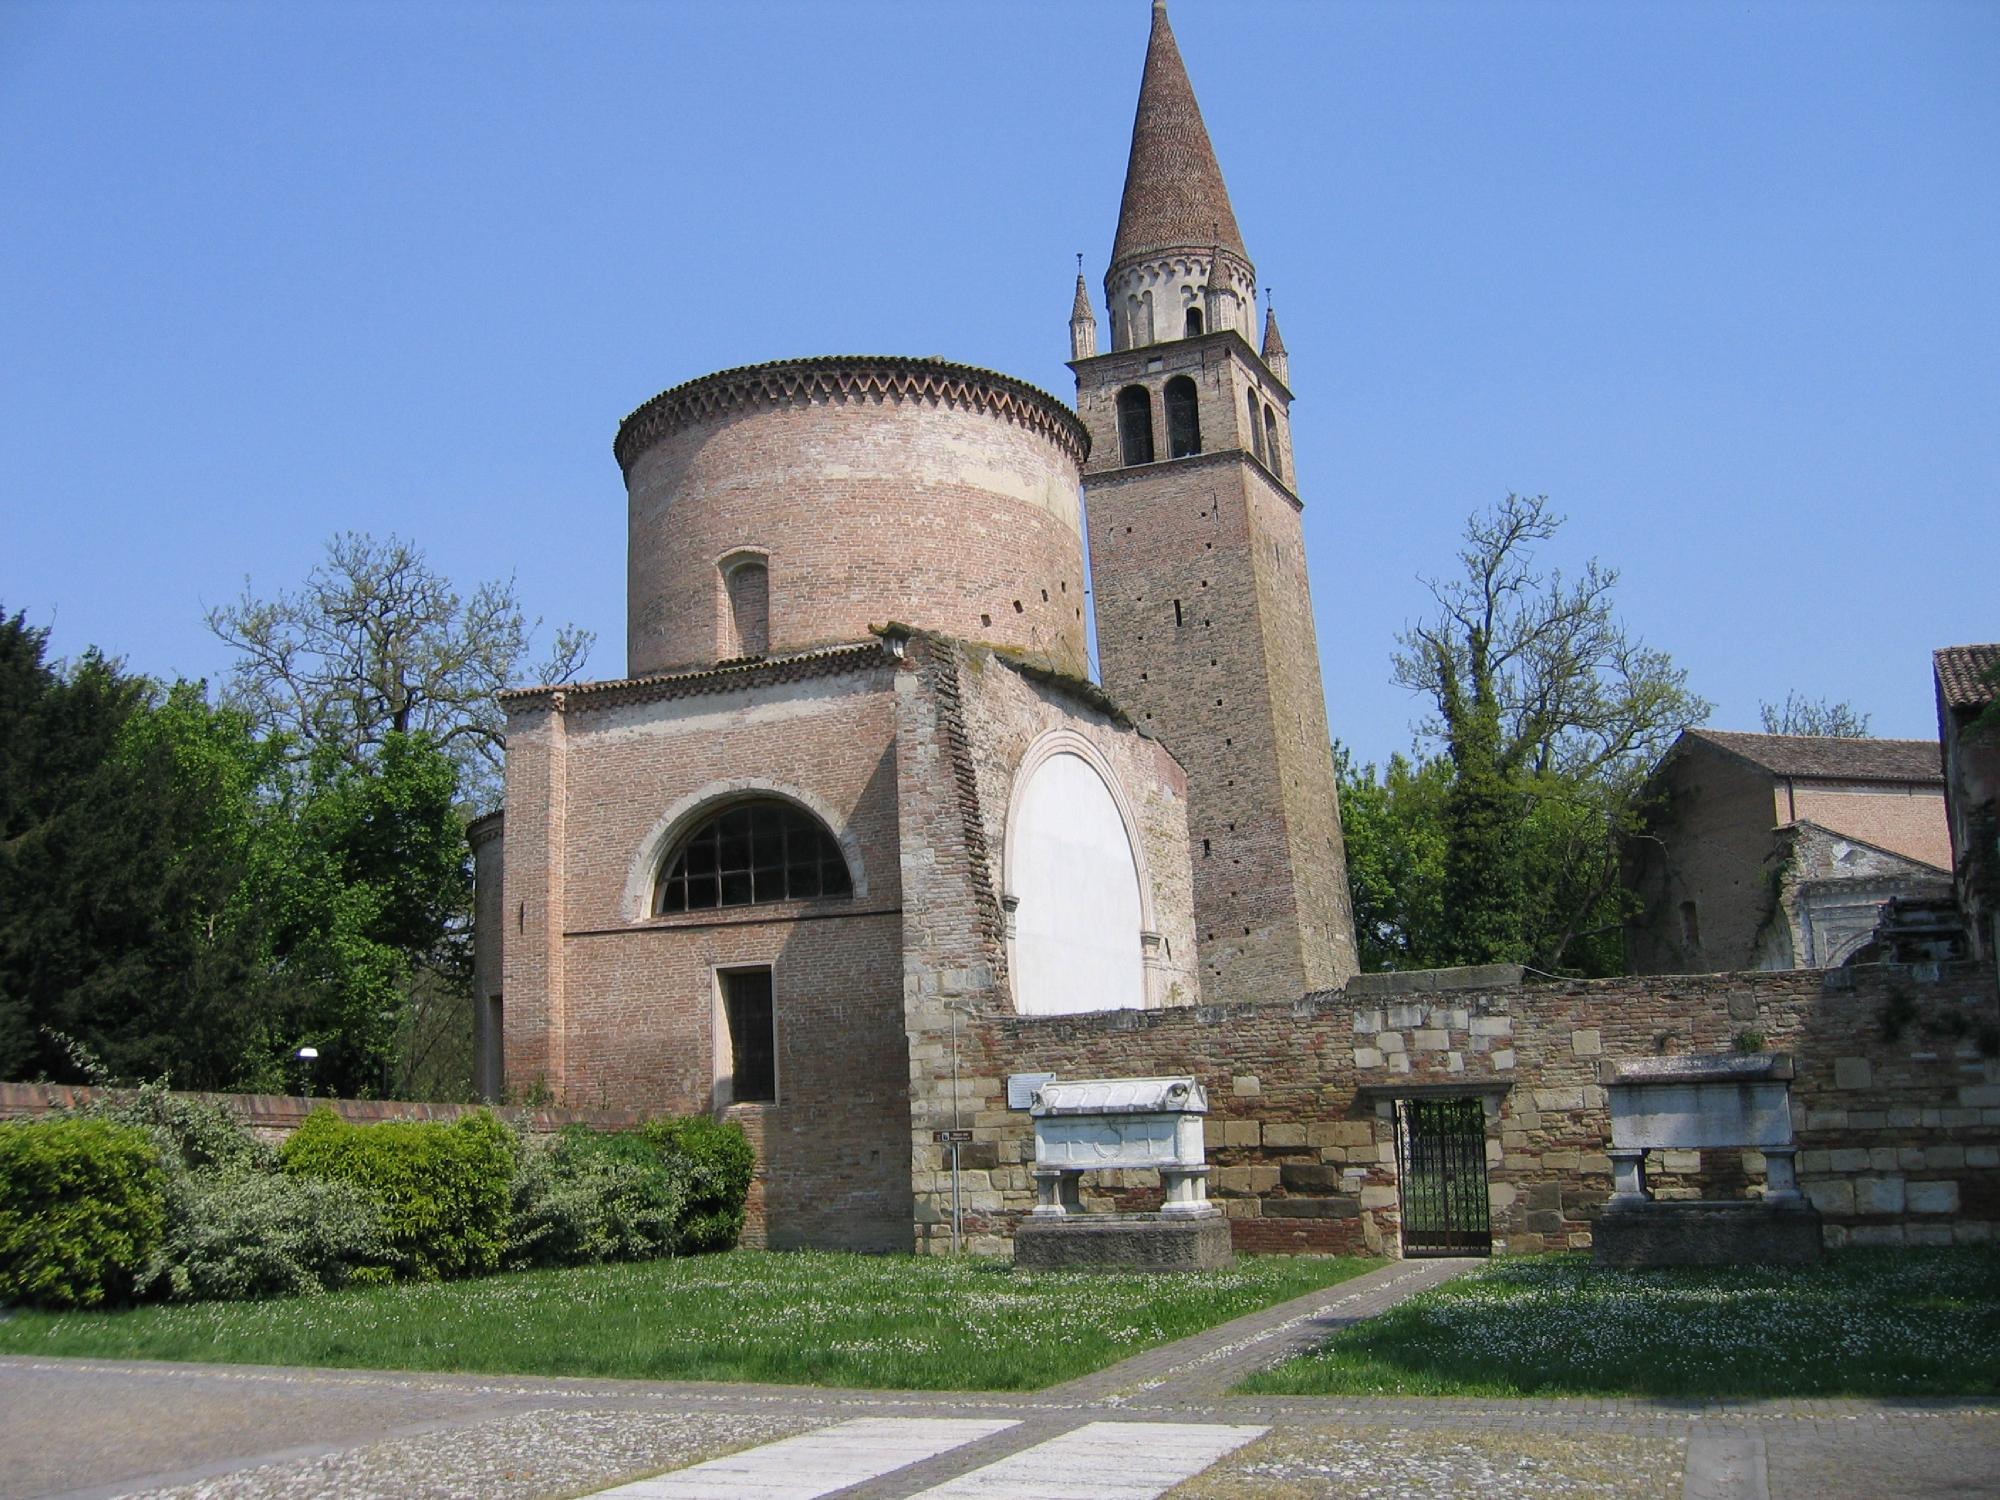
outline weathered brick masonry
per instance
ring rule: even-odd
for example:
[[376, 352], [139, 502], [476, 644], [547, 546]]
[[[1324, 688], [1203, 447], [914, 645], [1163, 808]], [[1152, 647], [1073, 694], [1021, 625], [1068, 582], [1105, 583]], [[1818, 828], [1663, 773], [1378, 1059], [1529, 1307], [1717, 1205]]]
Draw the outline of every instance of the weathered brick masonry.
[[[963, 1180], [974, 1248], [1000, 1251], [1033, 1200], [1030, 1118], [1005, 1106], [1006, 1074], [1048, 1070], [1070, 1077], [1193, 1073], [1209, 1089], [1212, 1185], [1243, 1251], [1396, 1251], [1399, 1221], [1391, 1100], [1437, 1090], [1476, 1094], [1488, 1103], [1487, 1155], [1496, 1250], [1519, 1252], [1588, 1245], [1592, 1220], [1610, 1193], [1606, 1099], [1595, 1072], [1601, 1058], [1732, 1050], [1740, 1039], [1795, 1056], [1794, 1110], [1802, 1185], [1825, 1217], [1828, 1244], [1933, 1244], [1992, 1239], [2000, 1220], [2000, 1063], [1994, 1059], [1993, 975], [1990, 967], [1890, 966], [1397, 991], [1394, 976], [1375, 976], [1295, 1002], [1038, 1019], [984, 1015], [960, 1027], [961, 1112], [976, 1132]], [[1659, 1196], [1740, 1196], [1762, 1183], [1755, 1152], [1657, 1152], [1650, 1167]], [[921, 1147], [914, 1182], [922, 1238], [939, 1246], [951, 1188], [940, 1151]], [[1156, 1208], [1159, 1188], [1151, 1173], [1120, 1173], [1085, 1190], [1095, 1207]], [[935, 1118], [949, 1098], [935, 1071], [916, 1089], [916, 1116]], [[916, 1041], [935, 1059], [944, 1044], [935, 1030]]]

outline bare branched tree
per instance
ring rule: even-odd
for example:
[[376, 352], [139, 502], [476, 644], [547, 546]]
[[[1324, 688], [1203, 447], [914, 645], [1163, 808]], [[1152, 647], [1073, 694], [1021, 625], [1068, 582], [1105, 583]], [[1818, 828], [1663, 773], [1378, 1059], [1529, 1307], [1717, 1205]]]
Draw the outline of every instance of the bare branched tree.
[[1870, 714], [1857, 712], [1845, 701], [1830, 703], [1827, 699], [1810, 700], [1794, 691], [1788, 693], [1782, 706], [1760, 701], [1760, 715], [1764, 732], [1768, 734], [1853, 738], [1869, 737]]
[[1629, 824], [1633, 797], [1646, 771], [1682, 730], [1706, 717], [1710, 705], [1686, 689], [1686, 672], [1627, 633], [1612, 608], [1617, 572], [1591, 560], [1575, 579], [1539, 565], [1536, 553], [1563, 524], [1544, 498], [1509, 495], [1497, 508], [1468, 519], [1461, 576], [1426, 580], [1438, 612], [1402, 633], [1393, 660], [1395, 681], [1428, 699], [1431, 709], [1419, 729], [1442, 741], [1454, 767], [1445, 809], [1443, 962], [1525, 961], [1553, 969], [1570, 961], [1575, 945], [1595, 939], [1600, 969], [1619, 920], [1619, 839]]
[[[511, 580], [481, 583], [466, 598], [430, 567], [420, 549], [399, 540], [346, 531], [329, 541], [326, 557], [297, 592], [260, 600], [248, 582], [239, 601], [207, 612], [209, 629], [240, 654], [226, 688], [230, 703], [250, 713], [264, 731], [286, 735], [304, 752], [326, 746], [356, 765], [369, 760], [390, 732], [424, 733], [459, 766], [464, 799], [482, 808], [498, 805], [504, 719], [494, 695], [519, 681], [539, 620], [527, 621]], [[549, 657], [525, 675], [535, 682], [566, 682], [579, 673], [593, 643], [592, 633], [568, 625], [557, 630]]]
[[1510, 495], [1493, 512], [1468, 518], [1461, 577], [1425, 580], [1439, 613], [1400, 634], [1393, 660], [1395, 681], [1434, 704], [1420, 730], [1450, 743], [1469, 714], [1488, 704], [1499, 718], [1498, 769], [1577, 778], [1649, 768], [1683, 729], [1706, 718], [1711, 705], [1686, 691], [1686, 671], [1628, 635], [1612, 609], [1618, 573], [1592, 559], [1575, 580], [1537, 566], [1536, 547], [1552, 538], [1564, 520], [1549, 510], [1547, 498]]

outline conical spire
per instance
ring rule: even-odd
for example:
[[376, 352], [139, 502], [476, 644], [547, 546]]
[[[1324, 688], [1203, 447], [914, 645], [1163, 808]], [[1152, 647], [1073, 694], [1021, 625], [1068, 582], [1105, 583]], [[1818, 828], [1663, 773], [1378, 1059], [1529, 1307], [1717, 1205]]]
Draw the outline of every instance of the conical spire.
[[1094, 357], [1097, 352], [1097, 324], [1082, 270], [1082, 255], [1078, 253], [1078, 272], [1070, 322], [1072, 360]]
[[1166, 248], [1204, 246], [1219, 240], [1224, 248], [1248, 260], [1222, 175], [1169, 22], [1163, 0], [1154, 0], [1150, 34], [1111, 264]]
[[1266, 288], [1266, 314], [1261, 353], [1265, 365], [1278, 380], [1289, 387], [1290, 379], [1288, 354], [1275, 315], [1275, 310], [1269, 299], [1269, 292]]
[[1268, 365], [1273, 355], [1283, 356], [1288, 352], [1281, 336], [1273, 307], [1267, 300], [1265, 325], [1263, 333], [1262, 354]]

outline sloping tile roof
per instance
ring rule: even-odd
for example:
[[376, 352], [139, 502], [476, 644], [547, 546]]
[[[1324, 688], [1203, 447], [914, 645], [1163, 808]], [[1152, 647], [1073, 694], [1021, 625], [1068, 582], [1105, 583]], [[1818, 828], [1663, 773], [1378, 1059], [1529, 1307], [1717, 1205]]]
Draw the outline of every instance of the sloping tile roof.
[[1248, 261], [1221, 171], [1163, 5], [1155, 2], [1111, 264], [1161, 249], [1221, 246]]
[[1947, 647], [1936, 650], [1933, 655], [1936, 677], [1947, 705], [1954, 708], [1979, 707], [1994, 700], [1997, 693], [1991, 677], [2000, 666], [2000, 642]]
[[784, 683], [876, 667], [887, 661], [881, 641], [873, 640], [861, 643], [843, 644], [765, 658], [743, 658], [696, 670], [643, 677], [507, 689], [496, 696], [506, 707], [526, 706], [539, 699], [566, 710], [589, 709], [726, 691], [739, 687]]
[[1775, 774], [1787, 777], [1853, 781], [1942, 782], [1941, 748], [1936, 740], [1917, 740], [1773, 735], [1690, 729], [1684, 738], [1709, 743]]

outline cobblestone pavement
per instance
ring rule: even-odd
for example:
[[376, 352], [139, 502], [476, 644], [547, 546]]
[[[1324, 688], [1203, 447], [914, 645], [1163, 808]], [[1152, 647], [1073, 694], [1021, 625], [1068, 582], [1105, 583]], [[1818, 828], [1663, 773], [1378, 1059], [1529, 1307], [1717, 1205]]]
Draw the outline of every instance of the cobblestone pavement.
[[305, 1497], [525, 1500], [577, 1495], [856, 1418], [1004, 1417], [1013, 1424], [990, 1437], [837, 1491], [838, 1500], [906, 1500], [1098, 1423], [1225, 1424], [1272, 1429], [1168, 1492], [1173, 1500], [1302, 1500], [1322, 1496], [1663, 1497], [1674, 1500], [1919, 1500], [2000, 1495], [2000, 1403], [1871, 1401], [1723, 1402], [1226, 1397], [1242, 1376], [1464, 1268], [1464, 1263], [1399, 1263], [1057, 1387], [1027, 1395], [870, 1391], [0, 1358], [0, 1498], [247, 1500]]

